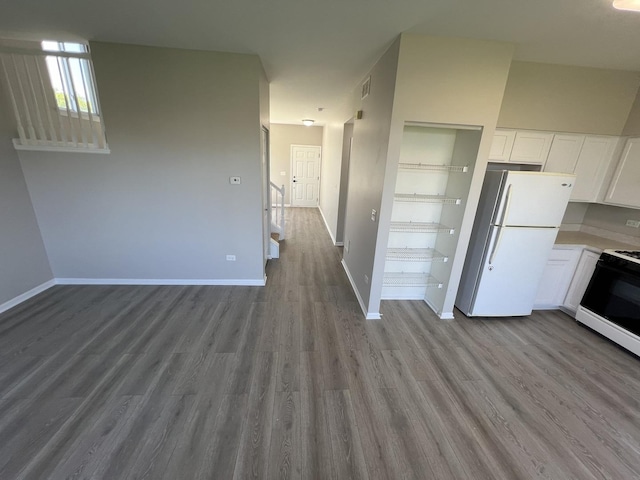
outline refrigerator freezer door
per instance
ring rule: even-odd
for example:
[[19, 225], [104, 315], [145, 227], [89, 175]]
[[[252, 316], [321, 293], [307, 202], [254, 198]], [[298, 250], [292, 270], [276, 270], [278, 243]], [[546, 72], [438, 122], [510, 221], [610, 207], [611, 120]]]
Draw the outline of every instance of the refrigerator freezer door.
[[552, 174], [533, 172], [509, 172], [506, 177], [499, 208], [493, 222], [508, 226], [556, 227], [560, 225], [575, 181], [575, 176], [571, 175]]
[[476, 287], [469, 316], [521, 316], [531, 314], [539, 283], [557, 234], [557, 228], [493, 227], [489, 247], [485, 257]]

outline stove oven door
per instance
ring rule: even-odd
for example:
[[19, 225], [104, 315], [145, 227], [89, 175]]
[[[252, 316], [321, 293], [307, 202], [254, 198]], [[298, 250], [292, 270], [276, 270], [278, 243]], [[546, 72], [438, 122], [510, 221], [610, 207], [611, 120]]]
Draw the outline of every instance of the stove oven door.
[[640, 336], [640, 265], [626, 260], [603, 254], [599, 261], [580, 305], [601, 317], [606, 319], [635, 334]]

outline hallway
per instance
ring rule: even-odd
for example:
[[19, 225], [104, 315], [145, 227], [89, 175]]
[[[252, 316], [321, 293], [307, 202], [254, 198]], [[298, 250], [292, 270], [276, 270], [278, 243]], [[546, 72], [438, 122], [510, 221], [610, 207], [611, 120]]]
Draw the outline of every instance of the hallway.
[[288, 232], [278, 259], [267, 264], [267, 287], [159, 286], [56, 286], [0, 316], [0, 479], [54, 479], [77, 478], [118, 479], [224, 479], [241, 478], [500, 479], [636, 478], [640, 477], [640, 378], [638, 360], [559, 312], [536, 313], [527, 319], [470, 320], [458, 313], [456, 321], [439, 321], [423, 302], [383, 301], [381, 321], [365, 321], [340, 263], [341, 250], [332, 245], [317, 209], [288, 209]]

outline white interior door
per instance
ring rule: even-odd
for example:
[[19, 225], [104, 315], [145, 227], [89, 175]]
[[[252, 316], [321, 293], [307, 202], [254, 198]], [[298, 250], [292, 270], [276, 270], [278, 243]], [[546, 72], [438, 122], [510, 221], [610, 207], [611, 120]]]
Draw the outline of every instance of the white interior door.
[[320, 169], [321, 147], [317, 146], [303, 146], [291, 145], [291, 154], [292, 187], [291, 206], [302, 206], [309, 207], [318, 205], [319, 193]]

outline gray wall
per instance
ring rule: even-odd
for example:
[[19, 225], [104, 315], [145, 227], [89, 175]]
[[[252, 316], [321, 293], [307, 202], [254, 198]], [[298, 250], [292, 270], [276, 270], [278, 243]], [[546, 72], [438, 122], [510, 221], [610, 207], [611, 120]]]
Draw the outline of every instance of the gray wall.
[[[378, 223], [370, 220], [372, 208], [380, 212], [386, 165], [397, 70], [400, 40], [398, 38], [370, 71], [371, 81], [370, 94], [360, 102], [360, 84], [356, 88], [353, 94], [359, 109], [363, 109], [363, 118], [354, 122], [346, 214], [345, 216], [344, 261], [351, 275], [360, 298], [369, 311], [370, 288], [376, 249], [376, 239], [378, 232]], [[365, 274], [370, 281], [365, 281]], [[377, 306], [372, 312], [377, 312]]]
[[344, 225], [345, 219], [350, 166], [351, 146], [351, 142], [353, 135], [354, 121], [353, 119], [343, 125], [343, 136], [341, 160], [340, 166], [339, 189], [339, 197], [337, 209], [336, 228], [336, 232], [335, 237], [337, 242], [343, 243], [344, 239]]
[[[290, 204], [291, 177], [290, 158], [290, 149], [292, 144], [301, 145], [322, 146], [323, 127], [317, 126], [308, 127], [300, 125], [278, 124], [271, 124], [271, 166], [270, 171], [271, 181], [280, 186], [285, 184], [285, 203]], [[280, 174], [284, 171], [284, 175]]]
[[8, 106], [5, 102], [4, 92], [0, 90], [0, 291], [0, 305], [48, 281], [53, 278], [40, 232], [19, 162], [18, 156], [11, 142], [13, 135], [13, 123]]
[[640, 136], [640, 90], [639, 90], [632, 107], [628, 118], [622, 133], [625, 136]]
[[[91, 47], [111, 155], [23, 152], [20, 156], [54, 274], [60, 278], [143, 279], [261, 280], [263, 276], [263, 258], [260, 144], [260, 82], [263, 72], [258, 56], [99, 43], [93, 43]], [[242, 185], [229, 185], [229, 176], [242, 176]], [[237, 262], [226, 262], [225, 254], [236, 254]]]
[[583, 133], [621, 135], [638, 90], [640, 73], [636, 72], [528, 62], [512, 62], [498, 121], [498, 127], [546, 130]]
[[[468, 194], [461, 227], [457, 233], [456, 253], [451, 258], [451, 272], [449, 280], [442, 289], [434, 289], [430, 294], [430, 302], [434, 308], [442, 308], [439, 314], [452, 315], [456, 295], [486, 167], [490, 146], [500, 110], [509, 72], [514, 46], [508, 43], [457, 38], [434, 37], [423, 35], [403, 34], [401, 40], [397, 82], [389, 144], [389, 157], [378, 239], [378, 251], [374, 273], [376, 279], [381, 279], [384, 271], [384, 261], [395, 188], [397, 167], [400, 155], [404, 122], [408, 121], [455, 125], [481, 126], [482, 134]], [[374, 281], [371, 291], [371, 305], [379, 303], [382, 281]]]
[[337, 239], [338, 207], [341, 184], [341, 171], [340, 166], [342, 161], [340, 145], [340, 141], [343, 135], [343, 124], [329, 123], [323, 127], [322, 152], [322, 162], [320, 188], [320, 196], [319, 207], [325, 221], [326, 226], [334, 243], [343, 241]]
[[625, 224], [627, 220], [640, 220], [640, 210], [599, 204], [590, 204], [584, 217], [582, 224], [606, 230], [606, 231], [613, 232], [640, 238], [640, 229], [636, 228], [628, 227]]

